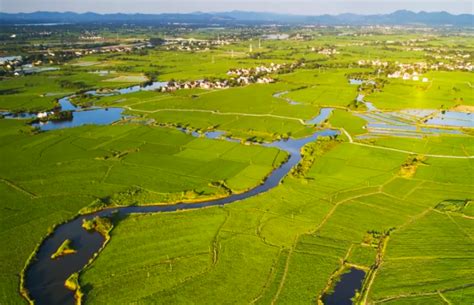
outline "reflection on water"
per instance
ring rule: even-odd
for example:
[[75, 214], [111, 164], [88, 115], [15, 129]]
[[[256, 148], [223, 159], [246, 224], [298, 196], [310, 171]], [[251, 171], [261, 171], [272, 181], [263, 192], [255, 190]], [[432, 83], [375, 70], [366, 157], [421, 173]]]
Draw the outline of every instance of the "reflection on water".
[[365, 272], [358, 269], [352, 268], [348, 273], [344, 273], [341, 277], [339, 282], [335, 285], [334, 290], [331, 294], [322, 296], [322, 300], [325, 305], [352, 305], [353, 303], [351, 299], [356, 295], [356, 291], [360, 291], [365, 276]]
[[[71, 102], [71, 95], [58, 100], [60, 107], [60, 111], [72, 111], [72, 118], [69, 120], [59, 120], [55, 121], [51, 120], [44, 122], [43, 121], [32, 124], [32, 126], [37, 127], [44, 131], [58, 129], [75, 127], [88, 124], [107, 125], [112, 123], [121, 119], [124, 109], [120, 108], [100, 108], [96, 107], [82, 108], [75, 105]], [[101, 96], [106, 96], [131, 93], [141, 91], [148, 91], [155, 90], [167, 84], [167, 82], [154, 82], [145, 86], [133, 86], [121, 89], [114, 90], [103, 93], [97, 90], [86, 91], [86, 94]], [[1, 115], [8, 119], [38, 119], [38, 113], [22, 113], [14, 114], [7, 112], [2, 112]]]
[[102, 108], [98, 109], [78, 111], [73, 111], [71, 120], [59, 121], [55, 121], [39, 122], [31, 125], [39, 128], [44, 131], [51, 130], [76, 127], [89, 124], [102, 125], [107, 125], [119, 120], [122, 118], [122, 112], [125, 110], [121, 108]]
[[471, 113], [459, 112], [449, 111], [445, 111], [447, 112], [442, 112], [436, 115], [432, 118], [427, 120], [424, 124], [433, 125], [445, 126], [456, 127], [465, 127], [474, 128], [474, 117]]
[[[281, 181], [301, 159], [300, 149], [306, 144], [314, 141], [321, 136], [335, 136], [340, 132], [333, 130], [319, 131], [308, 137], [300, 139], [279, 140], [275, 142], [263, 144], [253, 144], [279, 148], [288, 152], [290, 156], [286, 162], [272, 172], [262, 184], [243, 193], [235, 194], [225, 198], [190, 204], [184, 203], [169, 205], [130, 206], [126, 207], [106, 209], [98, 212], [82, 216], [60, 225], [55, 229], [54, 233], [44, 240], [26, 272], [25, 285], [37, 305], [46, 304], [75, 304], [73, 292], [64, 287], [65, 280], [73, 273], [82, 269], [103, 245], [104, 239], [100, 234], [88, 232], [81, 227], [82, 219], [88, 219], [98, 216], [109, 216], [113, 214], [123, 216], [136, 213], [172, 212], [174, 211], [224, 205], [255, 196], [271, 189], [279, 185]], [[65, 239], [69, 239], [74, 243], [77, 253], [61, 257], [53, 260], [51, 256]], [[211, 137], [223, 135], [219, 132], [208, 135]]]
[[327, 119], [328, 119], [334, 109], [332, 108], [321, 108], [320, 113], [319, 115], [314, 118], [310, 120], [307, 120], [305, 123], [309, 125], [314, 125], [319, 124], [323, 122]]

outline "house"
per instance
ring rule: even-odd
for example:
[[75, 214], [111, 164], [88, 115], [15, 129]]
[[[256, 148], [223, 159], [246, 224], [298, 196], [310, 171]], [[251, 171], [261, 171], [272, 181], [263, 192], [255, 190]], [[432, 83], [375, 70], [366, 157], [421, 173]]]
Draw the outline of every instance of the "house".
[[46, 112], [41, 112], [37, 114], [37, 118], [42, 119], [42, 118], [46, 118], [48, 115], [48, 113]]

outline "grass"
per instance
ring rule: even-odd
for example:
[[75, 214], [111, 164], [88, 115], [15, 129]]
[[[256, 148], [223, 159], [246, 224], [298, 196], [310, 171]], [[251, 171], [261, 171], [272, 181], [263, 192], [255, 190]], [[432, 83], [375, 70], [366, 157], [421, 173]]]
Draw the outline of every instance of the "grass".
[[[164, 128], [133, 125], [100, 127], [90, 126], [37, 134], [24, 133], [24, 122], [14, 120], [0, 120], [0, 159], [10, 162], [0, 162], [0, 179], [1, 215], [0, 236], [7, 242], [0, 252], [2, 264], [0, 299], [13, 303], [22, 303], [18, 291], [18, 275], [31, 252], [52, 226], [76, 215], [78, 211], [89, 205], [94, 208], [99, 200], [101, 205], [119, 205], [168, 202], [187, 199], [192, 200], [227, 195], [229, 191], [209, 183], [230, 180], [235, 181], [240, 180], [243, 184], [229, 183], [234, 191], [240, 191], [259, 184], [266, 175], [286, 158], [285, 154], [275, 149], [192, 137], [183, 133]], [[140, 189], [133, 198], [127, 195], [130, 189]]]
[[[457, 227], [447, 216], [431, 211], [442, 198], [465, 198], [470, 192], [460, 181], [449, 191], [445, 191], [445, 184], [433, 177], [425, 182], [419, 178], [395, 178], [407, 155], [345, 144], [341, 144], [316, 159], [307, 176], [315, 179], [287, 178], [282, 186], [260, 196], [222, 208], [131, 217], [119, 224], [112, 234], [110, 244], [92, 265], [81, 274], [81, 284], [90, 287], [88, 302], [93, 305], [113, 301], [152, 303], [179, 303], [191, 299], [196, 303], [204, 303], [211, 299], [241, 304], [252, 302], [287, 304], [314, 302], [327, 285], [330, 277], [341, 265], [346, 256], [349, 263], [369, 267], [375, 263], [377, 249], [367, 244], [367, 232], [383, 232], [396, 228], [389, 241], [382, 265], [376, 273], [374, 283], [370, 290], [370, 300], [380, 300], [387, 297], [428, 292], [469, 284], [468, 276], [472, 271], [472, 241], [462, 232], [469, 228], [469, 220], [457, 216], [455, 220], [463, 229]], [[128, 284], [131, 273], [147, 282], [117, 295], [116, 288]], [[401, 253], [411, 256], [428, 256], [421, 265], [416, 258], [401, 259]], [[395, 184], [402, 185], [410, 192], [394, 192]], [[414, 237], [413, 246], [407, 247], [405, 235]], [[446, 173], [448, 177], [459, 174], [454, 170]], [[150, 240], [149, 234], [158, 235], [162, 238]], [[133, 254], [130, 249], [137, 249], [131, 243], [141, 246]], [[431, 301], [438, 296], [420, 297]], [[448, 266], [456, 266], [457, 272], [450, 271]], [[218, 289], [207, 289], [215, 284]], [[429, 157], [426, 163], [434, 165]], [[425, 236], [438, 236], [429, 240]], [[185, 267], [192, 262], [193, 268]]]
[[432, 72], [424, 74], [423, 77], [429, 78], [430, 82], [426, 83], [408, 80], [392, 79], [384, 87], [381, 92], [373, 93], [365, 99], [372, 102], [379, 108], [384, 109], [422, 108], [433, 109], [447, 109], [459, 105], [474, 105], [473, 90], [468, 84], [473, 76], [468, 72], [447, 72], [441, 71], [439, 72]]
[[[104, 97], [79, 96], [73, 101], [80, 104], [123, 107], [136, 118], [134, 122], [109, 126], [85, 126], [36, 134], [21, 120], [0, 120], [0, 237], [6, 243], [0, 250], [0, 304], [24, 304], [19, 291], [19, 274], [31, 253], [53, 226], [84, 212], [115, 206], [170, 203], [222, 197], [254, 187], [287, 158], [288, 154], [273, 148], [193, 137], [163, 126], [178, 126], [200, 131], [221, 130], [227, 136], [254, 141], [307, 136], [316, 129], [303, 123], [319, 114], [321, 107], [330, 106], [336, 109], [324, 125], [344, 129], [353, 137], [364, 134], [366, 122], [355, 115], [352, 103], [358, 94], [358, 86], [348, 83], [349, 74], [363, 73], [366, 78], [375, 79], [376, 68], [355, 68], [359, 59], [407, 63], [426, 60], [429, 51], [408, 50], [402, 43], [422, 36], [416, 33], [375, 34], [352, 36], [353, 29], [335, 29], [303, 29], [305, 33], [324, 36], [309, 40], [263, 41], [261, 49], [247, 40], [198, 52], [176, 52], [158, 48], [139, 54], [94, 54], [66, 63], [57, 71], [13, 78], [5, 77], [0, 84], [0, 109], [37, 111], [55, 108], [58, 98], [89, 88], [114, 88], [128, 86], [144, 81], [143, 75], [157, 75], [159, 80], [195, 80], [207, 78], [226, 78], [228, 69], [304, 60], [306, 66], [291, 73], [271, 75], [277, 83], [216, 90], [183, 90], [172, 93], [142, 92]], [[368, 303], [396, 304], [470, 304], [473, 297], [472, 186], [474, 180], [472, 159], [427, 158], [413, 166], [409, 154], [329, 140], [323, 148], [314, 143], [305, 148], [303, 162], [279, 186], [266, 193], [223, 207], [145, 215], [131, 215], [115, 223], [112, 232], [108, 220], [98, 218], [86, 221], [83, 226], [110, 235], [110, 242], [85, 270], [71, 275], [66, 284], [85, 304], [180, 304], [185, 303], [206, 304], [314, 304], [331, 282], [331, 277], [346, 264], [370, 269], [371, 279], [365, 288]], [[365, 97], [381, 109], [432, 108], [436, 109], [473, 104], [470, 73], [437, 71], [424, 74], [431, 80], [427, 83], [389, 79], [382, 89]], [[463, 134], [415, 139], [388, 137], [371, 140], [368, 144], [410, 151], [417, 155], [471, 156], [474, 151], [472, 136]], [[418, 47], [456, 49], [472, 52], [472, 37], [444, 35], [416, 43]], [[196, 28], [179, 34], [185, 37], [214, 37], [216, 32]], [[339, 53], [331, 57], [313, 52], [312, 48], [335, 47]], [[93, 72], [98, 70], [117, 71], [103, 76]], [[247, 53], [250, 42], [256, 50], [252, 57]], [[58, 254], [72, 246], [66, 240]], [[379, 246], [381, 236], [385, 236], [386, 248]], [[148, 29], [139, 34], [145, 39], [150, 34]], [[387, 39], [398, 41], [393, 45], [384, 44]], [[115, 38], [116, 34], [107, 32], [102, 36]], [[273, 94], [285, 91], [289, 92], [278, 98]], [[291, 105], [285, 98], [297, 101], [299, 105]], [[229, 35], [241, 35], [239, 29]]]
[[[0, 84], [0, 109], [16, 112], [25, 111], [29, 111], [34, 112], [51, 109], [57, 106], [57, 99], [74, 93], [81, 90], [96, 88], [104, 86], [101, 82], [110, 79], [110, 76], [102, 76], [85, 72], [78, 71], [72, 70], [61, 70], [50, 72], [45, 72], [39, 75], [30, 75], [22, 77], [6, 79]], [[118, 87], [129, 86], [131, 80], [126, 78], [129, 76], [123, 75], [121, 79], [116, 79], [112, 82], [105, 83], [105, 86], [114, 88]], [[137, 83], [143, 82], [143, 80], [132, 80]]]
[[76, 253], [77, 251], [73, 248], [72, 243], [72, 241], [68, 239], [66, 239], [51, 256], [51, 259], [55, 259], [60, 257], [63, 256]]
[[83, 294], [81, 290], [80, 291], [79, 281], [79, 277], [78, 273], [73, 273], [66, 281], [64, 285], [65, 285], [66, 288], [75, 292], [74, 295], [75, 299], [78, 304], [81, 304], [82, 302]]
[[285, 100], [273, 97], [275, 93], [286, 90], [289, 85], [284, 83], [267, 85], [256, 84], [243, 87], [239, 87], [222, 90], [183, 90], [172, 94], [151, 92], [139, 92], [125, 95], [97, 98], [87, 98], [78, 100], [79, 103], [92, 103], [97, 105], [126, 107], [127, 113], [132, 115], [155, 120], [159, 123], [172, 125], [185, 126], [195, 130], [217, 129], [226, 131], [230, 134], [245, 139], [255, 137], [268, 140], [290, 135], [300, 137], [311, 134], [313, 130], [302, 122], [318, 115], [320, 109], [307, 105], [291, 105]]
[[306, 104], [321, 106], [339, 106], [344, 107], [350, 104], [357, 96], [357, 86], [350, 85], [348, 80], [345, 74], [356, 72], [356, 69], [342, 70], [329, 69], [316, 72], [314, 70], [300, 71], [280, 78], [292, 84], [308, 87], [306, 88], [293, 91], [284, 96], [294, 100]]
[[469, 136], [462, 136], [448, 135], [446, 136], [441, 136], [425, 137], [422, 139], [398, 138], [382, 138], [375, 140], [374, 144], [381, 146], [409, 150], [421, 154], [437, 154], [442, 155], [465, 156], [474, 155], [474, 138]]
[[473, 271], [472, 265], [474, 245], [469, 234], [469, 222], [457, 216], [431, 211], [405, 229], [393, 234], [389, 243], [384, 262], [374, 282], [372, 298], [376, 300], [401, 295], [408, 290], [412, 294], [461, 289], [469, 280]]
[[82, 227], [88, 231], [90, 231], [94, 230], [98, 232], [107, 238], [113, 226], [113, 225], [110, 219], [103, 217], [97, 217], [97, 216], [92, 219], [87, 220], [83, 218], [83, 222]]
[[366, 121], [354, 115], [350, 112], [344, 110], [336, 109], [333, 112], [333, 113], [329, 119], [329, 123], [334, 127], [339, 128], [343, 128], [353, 137], [364, 133], [367, 131], [363, 128], [366, 124]]

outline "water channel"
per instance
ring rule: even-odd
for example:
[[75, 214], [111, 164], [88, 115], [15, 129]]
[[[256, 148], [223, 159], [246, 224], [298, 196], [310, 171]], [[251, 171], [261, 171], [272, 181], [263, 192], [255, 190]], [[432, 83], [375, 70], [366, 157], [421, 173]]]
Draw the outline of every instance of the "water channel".
[[[263, 183], [243, 193], [231, 195], [225, 198], [205, 201], [197, 203], [181, 203], [170, 205], [154, 205], [122, 207], [106, 209], [86, 215], [82, 215], [60, 225], [43, 241], [25, 273], [25, 285], [36, 304], [75, 304], [74, 294], [63, 285], [70, 275], [83, 269], [86, 265], [102, 247], [105, 241], [104, 237], [96, 232], [89, 232], [82, 228], [82, 220], [97, 217], [105, 217], [113, 215], [124, 216], [131, 214], [142, 213], [172, 212], [180, 210], [195, 209], [213, 206], [220, 206], [255, 196], [265, 192], [279, 185], [282, 180], [301, 159], [300, 149], [306, 144], [314, 141], [321, 136], [336, 136], [339, 131], [327, 129], [327, 130], [318, 131], [306, 138], [281, 140], [270, 143], [254, 144], [269, 147], [275, 147], [288, 152], [289, 156], [288, 160], [270, 173]], [[82, 109], [72, 104], [68, 96], [59, 100], [62, 111], [73, 111], [73, 117], [71, 121], [36, 123], [41, 130], [48, 130], [73, 127], [85, 124], [109, 124], [121, 118], [123, 109], [119, 108], [94, 108]], [[70, 239], [78, 252], [55, 259], [51, 259], [51, 256], [66, 239]], [[136, 86], [118, 90], [112, 94], [124, 94], [144, 90], [154, 90], [163, 84], [155, 83], [146, 87]], [[229, 141], [236, 141], [236, 139], [224, 138], [222, 131], [214, 131], [201, 134], [182, 130], [196, 137], [203, 136], [212, 139], [218, 138]], [[332, 109], [324, 110], [315, 118], [307, 122], [321, 122], [329, 116]], [[88, 94], [104, 95], [109, 93], [99, 93], [95, 91], [89, 91]]]

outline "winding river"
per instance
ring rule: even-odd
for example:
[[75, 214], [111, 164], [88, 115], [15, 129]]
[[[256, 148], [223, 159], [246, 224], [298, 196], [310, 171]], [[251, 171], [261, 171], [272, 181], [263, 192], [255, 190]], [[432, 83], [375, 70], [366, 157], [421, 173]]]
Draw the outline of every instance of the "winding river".
[[[109, 216], [116, 213], [121, 216], [137, 213], [147, 213], [168, 212], [224, 205], [255, 196], [276, 187], [290, 171], [301, 159], [300, 149], [306, 144], [314, 141], [321, 136], [336, 136], [338, 131], [328, 129], [316, 132], [310, 136], [300, 139], [279, 140], [271, 143], [253, 144], [268, 147], [276, 147], [289, 153], [289, 159], [278, 168], [272, 171], [263, 183], [243, 193], [231, 195], [225, 198], [205, 201], [197, 203], [181, 203], [170, 205], [153, 205], [110, 208], [89, 214], [79, 216], [56, 227], [53, 233], [43, 240], [25, 273], [25, 287], [29, 291], [29, 295], [36, 305], [75, 304], [74, 293], [64, 286], [65, 281], [70, 275], [83, 269], [84, 267], [104, 245], [105, 240], [103, 236], [96, 232], [89, 232], [82, 228], [83, 219], [89, 219], [99, 216]], [[74, 115], [72, 121], [56, 124], [48, 122], [38, 127], [45, 130], [71, 127], [89, 123], [107, 124], [117, 120], [121, 117], [104, 121], [104, 111], [111, 111], [100, 108], [81, 110], [70, 103], [69, 96], [60, 100], [62, 110], [72, 110]], [[55, 259], [51, 259], [51, 256], [66, 239], [71, 240], [78, 252]], [[235, 140], [221, 137], [222, 133], [218, 132], [210, 132], [203, 135], [212, 139], [219, 138], [229, 141]], [[148, 87], [134, 87], [123, 89], [118, 94], [134, 92]], [[330, 114], [330, 110], [324, 110], [314, 120], [325, 118]], [[80, 115], [81, 120], [74, 121], [82, 112], [84, 116]], [[115, 108], [117, 112], [121, 115], [121, 108]], [[95, 118], [94, 113], [101, 119], [97, 122]], [[202, 136], [196, 133], [190, 134], [194, 136]], [[94, 91], [88, 93], [99, 94]], [[152, 84], [151, 88], [157, 86]]]
[[[275, 147], [287, 151], [290, 156], [288, 160], [278, 168], [274, 170], [262, 184], [243, 193], [232, 195], [226, 198], [195, 203], [182, 203], [171, 205], [161, 205], [133, 206], [107, 209], [87, 215], [80, 216], [70, 221], [58, 226], [52, 234], [44, 240], [26, 272], [25, 285], [36, 305], [69, 304], [74, 304], [73, 292], [64, 287], [64, 282], [72, 273], [80, 271], [102, 246], [105, 240], [98, 232], [91, 233], [82, 228], [82, 221], [97, 216], [109, 216], [113, 213], [117, 213], [121, 216], [137, 213], [171, 212], [179, 210], [196, 209], [213, 206], [220, 206], [255, 196], [276, 187], [294, 166], [301, 160], [300, 149], [306, 144], [314, 141], [320, 136], [335, 136], [339, 131], [331, 130], [324, 130], [302, 139], [293, 139], [264, 144], [262, 146]], [[70, 239], [75, 246], [77, 253], [51, 260], [51, 254], [55, 252], [65, 239]]]

